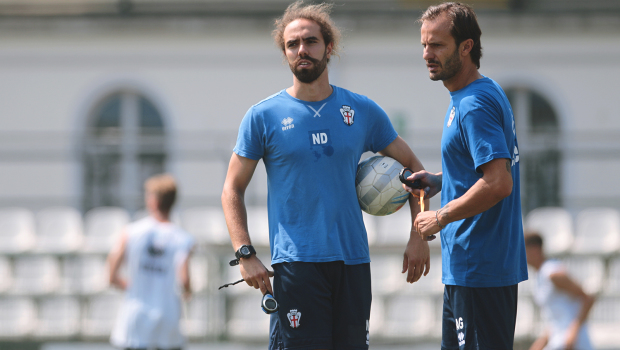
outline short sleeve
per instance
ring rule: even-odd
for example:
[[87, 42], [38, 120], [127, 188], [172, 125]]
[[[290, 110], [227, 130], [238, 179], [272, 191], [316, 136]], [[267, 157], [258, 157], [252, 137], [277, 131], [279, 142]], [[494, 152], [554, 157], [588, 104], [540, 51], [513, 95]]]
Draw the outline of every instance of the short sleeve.
[[195, 245], [195, 239], [191, 234], [185, 233], [182, 237], [181, 241], [179, 243], [179, 248], [175, 256], [175, 265], [179, 265], [183, 263], [188, 257]]
[[185, 243], [185, 249], [188, 253], [189, 252], [194, 248], [195, 244], [195, 239], [193, 236], [188, 234]]
[[255, 107], [251, 107], [244, 117], [239, 128], [238, 136], [236, 144], [233, 150], [233, 152], [243, 157], [255, 160], [258, 160], [264, 156], [264, 150], [265, 130], [263, 120], [255, 112]]
[[547, 260], [544, 264], [539, 273], [545, 277], [546, 278], [550, 278], [551, 275], [557, 273], [566, 271], [565, 267], [560, 261], [554, 260]]
[[494, 159], [503, 158], [511, 158], [508, 148], [503, 129], [500, 112], [495, 110], [492, 106], [486, 105], [478, 105], [467, 112], [463, 117], [461, 121], [461, 127], [466, 145], [472, 157], [476, 171], [479, 172], [479, 167], [484, 164]]
[[378, 152], [382, 150], [395, 140], [398, 135], [384, 110], [377, 104], [373, 101], [369, 99], [368, 102], [368, 119], [369, 121], [365, 147], [364, 151]]

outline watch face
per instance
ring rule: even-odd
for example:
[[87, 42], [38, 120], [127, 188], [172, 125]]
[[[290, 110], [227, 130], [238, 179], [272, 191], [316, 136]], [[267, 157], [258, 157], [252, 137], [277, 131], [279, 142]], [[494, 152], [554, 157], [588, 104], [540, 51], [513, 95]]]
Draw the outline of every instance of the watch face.
[[243, 247], [240, 249], [240, 253], [245, 256], [249, 255], [250, 253], [249, 248], [247, 247]]

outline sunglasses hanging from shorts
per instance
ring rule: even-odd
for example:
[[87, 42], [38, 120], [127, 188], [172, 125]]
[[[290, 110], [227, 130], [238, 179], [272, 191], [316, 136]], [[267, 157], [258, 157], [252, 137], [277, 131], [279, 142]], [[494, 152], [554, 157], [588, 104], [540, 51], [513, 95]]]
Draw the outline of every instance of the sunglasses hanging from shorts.
[[[250, 245], [242, 245], [235, 253], [235, 259], [231, 260], [229, 263], [230, 266], [235, 266], [239, 265], [241, 258], [247, 258], [251, 256], [256, 254], [255, 249]], [[275, 312], [278, 310], [279, 306], [277, 302], [273, 296], [267, 291], [263, 296], [261, 303], [261, 308], [266, 314], [270, 314]], [[217, 289], [219, 290], [223, 288], [237, 284], [244, 281], [244, 279], [240, 279], [240, 280], [222, 285]], [[270, 275], [273, 275], [273, 272], [268, 271]]]
[[[267, 291], [263, 296], [261, 303], [261, 310], [267, 314], [273, 313], [279, 310], [279, 306], [275, 298]], [[227, 283], [219, 287], [218, 290], [231, 286], [235, 285], [244, 281], [243, 277], [242, 279], [235, 281], [236, 282]]]

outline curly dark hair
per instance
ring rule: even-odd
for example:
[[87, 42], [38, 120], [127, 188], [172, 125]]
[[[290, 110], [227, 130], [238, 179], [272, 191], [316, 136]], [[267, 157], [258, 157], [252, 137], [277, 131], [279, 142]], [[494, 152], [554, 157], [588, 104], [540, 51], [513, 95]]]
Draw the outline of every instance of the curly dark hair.
[[341, 34], [339, 29], [330, 17], [330, 13], [334, 5], [326, 3], [305, 5], [303, 0], [299, 0], [288, 6], [282, 17], [275, 20], [275, 28], [272, 33], [275, 42], [282, 51], [286, 50], [283, 37], [284, 31], [287, 25], [296, 20], [301, 18], [311, 20], [319, 25], [325, 44], [333, 43], [332, 54], [338, 56]]

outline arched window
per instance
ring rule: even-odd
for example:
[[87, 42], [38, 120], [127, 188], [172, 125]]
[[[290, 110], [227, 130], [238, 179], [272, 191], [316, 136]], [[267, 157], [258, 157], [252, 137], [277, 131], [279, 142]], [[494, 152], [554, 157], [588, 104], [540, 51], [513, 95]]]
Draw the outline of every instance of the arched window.
[[151, 101], [134, 91], [119, 91], [107, 96], [92, 110], [84, 136], [83, 163], [83, 195], [82, 206], [84, 211], [100, 206], [118, 206], [134, 211], [143, 207], [143, 181], [153, 174], [164, 172], [166, 168], [166, 130], [160, 113]]
[[521, 169], [521, 191], [524, 214], [538, 207], [547, 206], [562, 206], [561, 187], [561, 169], [562, 155], [560, 151], [559, 139], [560, 133], [558, 119], [556, 112], [549, 102], [541, 94], [526, 88], [510, 88], [505, 90], [511, 104], [515, 118], [520, 155]]

